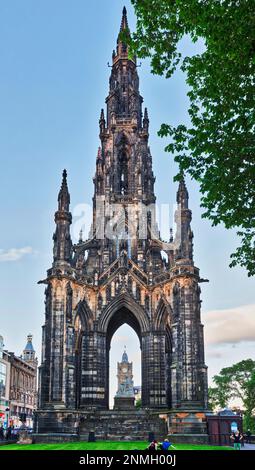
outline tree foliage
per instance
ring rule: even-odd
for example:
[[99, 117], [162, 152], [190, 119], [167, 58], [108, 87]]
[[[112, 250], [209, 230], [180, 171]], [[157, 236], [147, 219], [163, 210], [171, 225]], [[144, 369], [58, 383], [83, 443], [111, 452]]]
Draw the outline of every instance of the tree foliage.
[[[172, 153], [179, 166], [179, 172], [174, 179], [179, 180], [182, 174], [188, 174], [200, 184], [201, 204], [204, 209], [203, 217], [209, 218], [214, 226], [222, 222], [227, 229], [236, 228], [241, 240], [240, 246], [232, 256], [231, 266], [240, 265], [246, 268], [249, 276], [255, 274], [255, 137], [254, 133], [255, 127], [255, 2], [248, 0], [132, 0], [137, 17], [137, 28], [131, 39], [130, 46], [131, 53], [143, 58], [150, 57], [152, 73], [171, 77], [178, 66], [185, 73], [188, 86], [190, 126], [181, 123], [176, 126], [163, 123], [158, 135], [171, 137], [166, 150]], [[203, 40], [204, 48], [201, 53], [191, 56], [183, 56], [180, 52], [180, 40], [187, 35], [191, 36], [192, 41]]]
[[213, 377], [214, 387], [209, 389], [209, 400], [213, 409], [218, 406], [222, 408], [226, 407], [229, 402], [233, 399], [239, 399], [242, 403], [245, 410], [245, 414], [246, 422], [250, 422], [250, 427], [254, 427], [254, 418], [252, 418], [253, 414], [255, 411], [255, 361], [251, 359], [247, 359], [237, 363], [229, 367], [222, 369], [219, 374]]

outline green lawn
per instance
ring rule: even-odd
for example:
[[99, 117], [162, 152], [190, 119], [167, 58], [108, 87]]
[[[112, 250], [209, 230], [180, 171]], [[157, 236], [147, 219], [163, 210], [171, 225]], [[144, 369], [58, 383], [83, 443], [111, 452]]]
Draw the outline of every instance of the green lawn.
[[[0, 446], [0, 450], [144, 450], [148, 446], [148, 442], [122, 442], [102, 441], [93, 443], [85, 442], [66, 443], [48, 444], [44, 444], [22, 445], [12, 444], [4, 446]], [[180, 444], [174, 444], [175, 449], [171, 448], [171, 449], [175, 450], [232, 450], [232, 447], [225, 447], [202, 445]]]

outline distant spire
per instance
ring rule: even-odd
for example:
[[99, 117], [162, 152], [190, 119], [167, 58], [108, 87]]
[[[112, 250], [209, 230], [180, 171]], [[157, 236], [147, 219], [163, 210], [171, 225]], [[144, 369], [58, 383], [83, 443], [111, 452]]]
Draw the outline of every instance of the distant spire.
[[127, 363], [128, 361], [128, 356], [126, 351], [126, 347], [125, 345], [124, 350], [122, 357], [122, 362], [123, 362]]
[[79, 243], [82, 243], [83, 241], [83, 233], [82, 228], [79, 233]]
[[67, 184], [67, 172], [65, 168], [63, 171], [62, 178], [62, 182], [60, 191], [58, 196], [59, 210], [60, 211], [69, 211], [70, 199], [70, 197]]

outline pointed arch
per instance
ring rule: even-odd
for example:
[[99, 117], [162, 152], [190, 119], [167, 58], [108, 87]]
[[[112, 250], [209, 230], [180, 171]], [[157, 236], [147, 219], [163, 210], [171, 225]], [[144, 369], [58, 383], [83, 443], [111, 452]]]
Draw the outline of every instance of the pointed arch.
[[148, 332], [150, 327], [148, 314], [144, 310], [131, 296], [128, 292], [124, 292], [114, 298], [112, 302], [110, 302], [104, 310], [99, 318], [98, 327], [100, 332], [107, 333], [111, 338], [118, 327], [125, 323], [129, 324], [137, 333], [140, 338], [141, 338], [142, 333]]

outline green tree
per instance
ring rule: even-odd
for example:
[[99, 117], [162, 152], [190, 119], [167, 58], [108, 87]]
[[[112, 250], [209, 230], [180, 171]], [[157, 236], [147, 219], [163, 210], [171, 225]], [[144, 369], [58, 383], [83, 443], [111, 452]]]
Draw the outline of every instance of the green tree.
[[247, 429], [249, 428], [255, 430], [254, 420], [255, 404], [255, 361], [251, 359], [247, 359], [237, 363], [229, 367], [222, 369], [219, 374], [213, 377], [214, 387], [211, 388], [209, 392], [209, 400], [214, 409], [217, 406], [224, 407], [233, 399], [239, 399], [242, 403], [245, 410], [245, 416], [244, 423]]
[[225, 408], [228, 404], [229, 398], [222, 388], [220, 387], [209, 387], [208, 392], [208, 405], [211, 410], [214, 411], [219, 407], [221, 408]]
[[[190, 126], [181, 123], [176, 126], [163, 123], [158, 135], [171, 137], [165, 150], [172, 153], [179, 166], [179, 172], [175, 177], [176, 181], [186, 173], [200, 184], [201, 205], [204, 209], [203, 217], [209, 218], [214, 226], [222, 222], [227, 229], [236, 228], [241, 240], [240, 245], [232, 256], [231, 267], [238, 264], [246, 268], [249, 276], [255, 275], [255, 133], [255, 3], [250, 0], [132, 0], [137, 18], [137, 29], [129, 40], [131, 53], [141, 58], [149, 57], [151, 61], [152, 73], [171, 77], [178, 66], [185, 73], [188, 86]], [[200, 38], [205, 45], [201, 53], [191, 56], [183, 56], [180, 52], [180, 42], [187, 34], [195, 43]]]
[[138, 409], [140, 409], [142, 405], [141, 398], [137, 399], [135, 403], [135, 407]]

